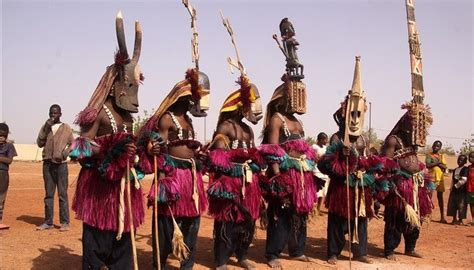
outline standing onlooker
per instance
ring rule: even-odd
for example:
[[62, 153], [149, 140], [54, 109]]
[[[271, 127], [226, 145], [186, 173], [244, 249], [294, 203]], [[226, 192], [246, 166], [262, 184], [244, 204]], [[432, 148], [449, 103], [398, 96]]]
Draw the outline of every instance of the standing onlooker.
[[0, 123], [0, 230], [7, 229], [10, 227], [2, 223], [4, 207], [8, 188], [9, 184], [9, 175], [8, 171], [9, 169], [9, 165], [12, 163], [13, 157], [17, 155], [14, 145], [11, 143], [7, 142], [8, 135], [9, 133], [9, 129], [8, 125], [4, 123]]
[[468, 167], [464, 167], [467, 162], [467, 155], [460, 155], [457, 160], [458, 167], [453, 171], [452, 179], [452, 183], [448, 200], [447, 215], [453, 217], [452, 224], [463, 224], [462, 220], [466, 218], [467, 207], [466, 200], [466, 186], [468, 171]]
[[471, 151], [469, 155], [469, 162], [471, 163], [469, 167], [467, 182], [467, 188], [466, 186], [467, 192], [466, 202], [470, 205], [471, 217], [471, 225], [474, 225], [474, 151]]
[[[317, 196], [317, 210], [319, 215], [322, 216], [320, 209], [323, 199], [326, 195], [329, 184], [329, 177], [326, 175], [320, 172], [316, 165], [313, 171], [314, 175], [325, 182], [324, 185], [321, 190], [318, 191]], [[329, 140], [327, 134], [323, 132], [322, 132], [317, 135], [317, 142], [313, 146], [316, 152], [317, 156], [318, 159], [323, 156], [326, 152], [327, 146]]]
[[438, 140], [433, 143], [432, 148], [432, 152], [426, 155], [425, 163], [431, 174], [432, 180], [436, 187], [438, 203], [440, 210], [440, 217], [441, 215], [440, 222], [443, 223], [447, 223], [444, 214], [444, 205], [443, 194], [445, 190], [443, 175], [446, 168], [446, 163], [444, 155], [440, 153], [442, 146], [442, 142]]
[[37, 227], [37, 230], [53, 229], [54, 197], [56, 186], [59, 194], [60, 222], [61, 224], [60, 231], [65, 231], [69, 230], [69, 213], [67, 189], [68, 187], [68, 170], [66, 160], [69, 153], [69, 145], [74, 141], [72, 130], [70, 126], [60, 121], [61, 114], [61, 107], [54, 103], [49, 110], [49, 118], [42, 127], [37, 138], [37, 146], [43, 147], [43, 174], [45, 189], [45, 196], [44, 200], [45, 206], [45, 220], [43, 224]]

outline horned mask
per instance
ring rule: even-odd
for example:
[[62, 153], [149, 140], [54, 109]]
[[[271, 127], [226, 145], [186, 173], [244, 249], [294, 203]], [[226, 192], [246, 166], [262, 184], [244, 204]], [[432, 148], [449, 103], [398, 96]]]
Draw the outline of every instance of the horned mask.
[[122, 13], [120, 11], [116, 18], [116, 31], [119, 49], [116, 55], [115, 63], [117, 64], [118, 70], [118, 75], [116, 78], [111, 90], [110, 95], [114, 97], [115, 102], [118, 107], [124, 110], [135, 113], [138, 112], [138, 91], [139, 85], [143, 78], [138, 62], [141, 52], [142, 34], [141, 27], [138, 21], [135, 24], [135, 41], [133, 55], [131, 59], [129, 58], [125, 38]]

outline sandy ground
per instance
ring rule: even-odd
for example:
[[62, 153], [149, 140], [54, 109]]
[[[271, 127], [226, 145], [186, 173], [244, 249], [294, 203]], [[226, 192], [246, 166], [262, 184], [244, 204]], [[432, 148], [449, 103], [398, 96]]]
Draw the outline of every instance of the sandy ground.
[[[45, 231], [36, 231], [35, 227], [41, 224], [44, 216], [42, 168], [42, 163], [14, 162], [10, 170], [10, 183], [4, 216], [4, 223], [9, 224], [12, 228], [0, 232], [0, 269], [81, 269], [81, 260], [82, 248], [81, 243], [82, 223], [74, 218], [74, 212], [71, 212], [71, 230], [67, 232], [59, 232], [58, 228]], [[398, 250], [399, 254], [397, 262], [392, 262], [383, 258], [383, 220], [374, 220], [369, 221], [369, 256], [374, 260], [374, 264], [370, 265], [353, 262], [352, 269], [437, 269], [445, 268], [454, 269], [471, 269], [474, 262], [474, 226], [457, 226], [438, 223], [439, 211], [436, 207], [432, 223], [424, 225], [417, 246], [417, 251], [424, 255], [423, 259], [410, 258], [400, 254], [404, 249], [403, 240]], [[290, 261], [285, 253], [282, 257], [283, 269], [349, 269], [348, 253], [344, 251], [336, 267], [326, 264], [326, 237], [327, 215], [313, 219], [309, 225], [306, 253], [312, 260], [308, 263]], [[207, 269], [212, 267], [212, 219], [203, 215], [198, 240], [197, 269]], [[139, 264], [140, 269], [151, 269], [152, 253], [150, 244], [151, 220], [151, 209], [149, 209], [145, 224], [137, 231], [137, 244]], [[265, 231], [258, 230], [253, 245], [249, 251], [249, 257], [258, 264], [258, 269], [266, 269], [264, 256], [265, 238]], [[70, 172], [69, 202], [74, 192], [76, 178], [80, 168], [76, 163], [69, 166]], [[57, 196], [55, 202], [55, 225], [59, 224]], [[234, 258], [229, 269], [239, 269]], [[169, 261], [172, 266], [178, 266], [178, 262], [171, 257]], [[145, 180], [145, 191], [149, 186], [151, 181]], [[447, 203], [448, 192], [445, 192], [445, 202]], [[446, 186], [450, 184], [448, 176]]]

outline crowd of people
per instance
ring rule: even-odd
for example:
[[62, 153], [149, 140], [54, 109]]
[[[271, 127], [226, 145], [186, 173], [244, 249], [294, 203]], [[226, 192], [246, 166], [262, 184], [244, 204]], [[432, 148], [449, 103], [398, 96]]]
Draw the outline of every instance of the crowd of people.
[[[333, 116], [339, 129], [330, 137], [324, 133], [318, 134], [316, 145], [310, 145], [306, 140], [303, 124], [296, 116], [306, 113], [306, 90], [302, 65], [296, 55], [297, 43], [293, 26], [287, 17], [280, 22], [281, 42], [275, 37], [286, 58], [286, 70], [266, 107], [264, 115], [257, 85], [251, 82], [239, 57], [228, 62], [240, 70], [237, 89], [231, 92], [222, 105], [212, 141], [203, 145], [197, 138], [191, 117], [205, 117], [209, 108], [210, 79], [199, 67], [195, 11], [188, 1], [183, 1], [193, 20], [193, 67], [185, 71], [185, 77], [174, 86], [151, 117], [138, 130], [134, 129], [132, 113], [138, 112], [138, 89], [144, 78], [138, 63], [141, 54], [142, 34], [140, 23], [135, 23], [135, 41], [132, 57], [127, 50], [121, 12], [116, 17], [118, 48], [114, 63], [107, 68], [84, 110], [79, 113], [75, 121], [80, 128], [80, 136], [74, 139], [70, 126], [60, 121], [61, 107], [55, 104], [50, 107], [49, 118], [41, 128], [37, 140], [38, 146], [43, 147], [43, 172], [45, 188], [45, 221], [36, 230], [53, 229], [53, 204], [56, 187], [59, 194], [61, 231], [69, 231], [68, 181], [67, 156], [81, 164], [72, 205], [76, 218], [83, 222], [82, 245], [82, 269], [130, 269], [136, 265], [135, 233], [146, 218], [145, 203], [152, 209], [152, 230], [153, 268], [165, 270], [170, 253], [179, 259], [182, 269], [191, 269], [196, 261], [196, 247], [201, 215], [208, 213], [214, 220], [214, 261], [216, 269], [226, 269], [230, 258], [234, 254], [242, 268], [255, 269], [255, 264], [246, 257], [254, 236], [258, 218], [266, 229], [265, 257], [270, 268], [281, 268], [280, 256], [286, 246], [291, 259], [306, 262], [310, 260], [305, 253], [308, 219], [313, 211], [323, 216], [323, 202], [328, 210], [327, 261], [336, 265], [347, 240], [356, 260], [366, 263], [373, 263], [367, 254], [368, 221], [377, 214], [381, 203], [384, 207], [384, 256], [395, 261], [395, 251], [404, 236], [406, 256], [423, 257], [415, 250], [422, 223], [429, 219], [433, 206], [431, 198], [436, 189], [441, 215], [441, 222], [445, 222], [443, 203], [445, 159], [439, 152], [442, 146], [438, 140], [433, 145], [433, 152], [426, 156], [426, 166], [418, 159], [417, 150], [426, 143], [426, 132], [433, 120], [418, 90], [412, 101], [403, 106], [406, 111], [386, 138], [381, 149], [374, 149], [363, 135], [364, 115], [367, 109], [365, 93], [361, 86], [360, 56], [356, 57], [352, 87]], [[474, 203], [474, 152], [469, 157], [470, 167], [465, 167], [468, 158], [462, 154], [458, 159], [458, 168], [454, 169], [447, 214], [456, 225], [466, 219], [467, 205]], [[0, 124], [0, 217], [1, 221], [8, 184], [8, 168], [16, 154], [14, 146], [6, 140], [9, 132], [7, 124]], [[145, 197], [141, 182], [145, 174], [154, 174], [153, 184]], [[262, 141], [258, 144], [251, 125], [263, 119]], [[222, 17], [237, 53], [236, 41], [229, 20]], [[209, 182], [202, 181], [204, 174], [208, 176]]]

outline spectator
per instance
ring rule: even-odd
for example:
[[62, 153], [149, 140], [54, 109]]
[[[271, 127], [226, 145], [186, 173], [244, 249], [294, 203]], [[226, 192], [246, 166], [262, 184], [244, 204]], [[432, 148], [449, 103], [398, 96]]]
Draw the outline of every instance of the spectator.
[[452, 183], [448, 200], [447, 215], [453, 217], [452, 224], [463, 224], [462, 220], [466, 218], [467, 207], [466, 200], [466, 186], [468, 171], [468, 167], [464, 166], [467, 162], [467, 155], [460, 155], [457, 160], [458, 167], [453, 171], [452, 179]]
[[13, 144], [7, 141], [8, 136], [9, 132], [9, 128], [7, 124], [3, 123], [0, 123], [0, 230], [9, 229], [8, 225], [2, 223], [5, 202], [9, 184], [9, 175], [8, 171], [9, 169], [9, 165], [12, 163], [13, 157], [17, 155], [15, 148]]
[[[317, 196], [317, 209], [318, 215], [322, 216], [320, 209], [323, 199], [326, 195], [328, 186], [329, 186], [329, 177], [326, 175], [321, 173], [317, 167], [318, 166], [315, 166], [314, 171], [314, 175], [323, 181], [324, 181], [324, 186], [318, 191]], [[318, 159], [323, 156], [326, 152], [327, 145], [329, 140], [327, 134], [323, 132], [322, 132], [317, 135], [317, 142], [312, 147], [315, 149]]]
[[432, 180], [436, 187], [438, 203], [440, 210], [440, 217], [441, 215], [440, 222], [443, 223], [447, 223], [444, 214], [444, 207], [443, 194], [445, 190], [443, 175], [446, 169], [446, 163], [444, 155], [440, 153], [442, 146], [442, 142], [438, 140], [433, 143], [432, 148], [432, 152], [426, 155], [425, 161], [426, 165], [429, 170], [432, 177]]
[[74, 139], [71, 127], [67, 124], [60, 121], [61, 114], [61, 107], [54, 103], [49, 110], [49, 118], [41, 128], [37, 140], [37, 146], [43, 147], [43, 175], [45, 190], [45, 196], [44, 200], [45, 206], [45, 219], [44, 223], [36, 228], [38, 230], [44, 230], [53, 228], [54, 196], [57, 186], [59, 196], [60, 218], [61, 227], [60, 231], [69, 231], [69, 213], [67, 189], [68, 187], [68, 169], [66, 159], [69, 153], [69, 146]]
[[467, 190], [467, 196], [466, 200], [469, 205], [470, 205], [471, 217], [471, 223], [470, 223], [473, 227], [474, 223], [474, 151], [469, 153], [469, 160], [470, 164], [468, 174], [466, 192]]

